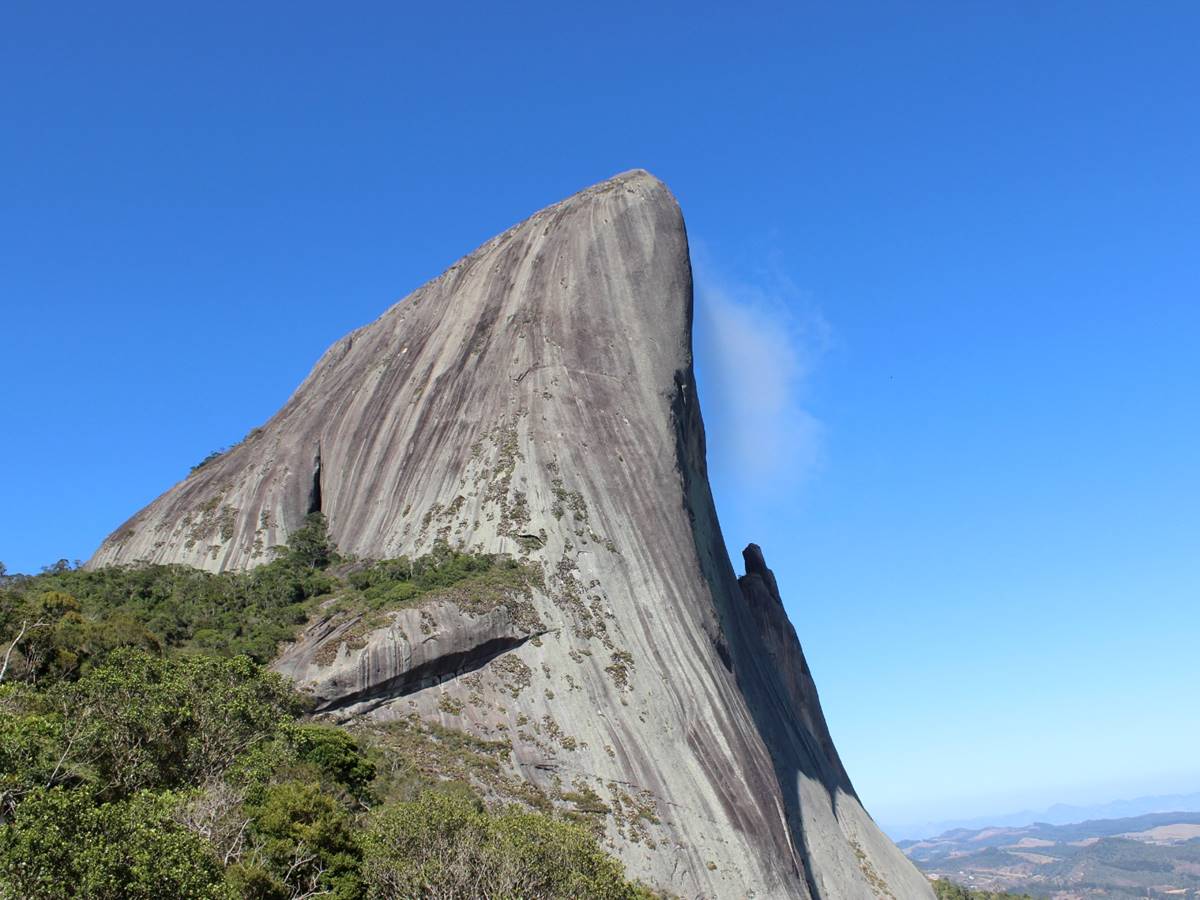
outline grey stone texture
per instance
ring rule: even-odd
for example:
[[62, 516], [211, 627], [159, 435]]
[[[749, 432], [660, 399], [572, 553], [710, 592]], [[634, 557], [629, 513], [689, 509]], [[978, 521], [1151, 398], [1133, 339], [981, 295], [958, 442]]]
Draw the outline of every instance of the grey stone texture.
[[543, 210], [476, 250], [363, 328], [335, 343], [279, 413], [235, 447], [172, 488], [105, 539], [89, 566], [174, 561], [215, 571], [255, 567], [317, 508], [341, 551], [362, 558], [418, 556], [440, 540], [478, 551], [507, 553], [542, 567], [545, 582], [517, 603], [480, 611], [446, 596], [372, 620], [321, 615], [276, 662], [336, 718], [421, 716], [487, 738], [512, 740], [512, 772], [553, 793], [591, 788], [609, 805], [606, 839], [634, 876], [681, 897], [930, 898], [931, 887], [866, 814], [835, 751], [805, 658], [759, 547], [746, 548], [746, 574], [738, 579], [726, 552], [707, 479], [704, 431], [691, 368], [692, 284], [686, 233], [677, 203], [662, 182], [641, 170], [624, 173]]

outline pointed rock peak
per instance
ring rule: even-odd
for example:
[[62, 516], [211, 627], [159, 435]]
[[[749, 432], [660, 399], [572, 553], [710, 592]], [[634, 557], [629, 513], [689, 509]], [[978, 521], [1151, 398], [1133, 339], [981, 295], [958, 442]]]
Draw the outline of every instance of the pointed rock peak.
[[925, 879], [877, 829], [853, 793], [824, 722], [812, 677], [760, 547], [750, 544], [740, 585], [722, 538], [705, 472], [703, 424], [692, 371], [692, 275], [683, 217], [667, 187], [642, 169], [612, 177], [529, 217], [474, 251], [327, 351], [285, 406], [245, 440], [173, 487], [109, 536], [88, 565], [185, 564], [214, 571], [247, 570], [268, 562], [319, 510], [340, 553], [361, 560], [419, 558], [444, 546], [508, 560], [524, 573], [519, 586], [461, 585], [368, 617], [323, 607], [274, 663], [336, 717], [394, 721], [411, 716], [510, 744], [503, 775], [567, 802], [566, 788], [598, 810], [595, 822], [634, 876], [671, 895], [849, 900], [877, 897], [933, 900]]
[[641, 168], [634, 168], [614, 175], [604, 183], [622, 184], [641, 183], [650, 186], [666, 188], [665, 183], [648, 171]]
[[673, 208], [682, 220], [677, 201], [665, 183], [654, 175], [643, 169], [638, 168], [622, 172], [602, 181], [598, 182], [535, 214], [530, 219], [538, 219], [544, 213], [564, 207], [572, 206], [623, 190], [627, 196], [626, 199], [634, 202], [641, 201], [663, 202]]
[[764, 556], [760, 546], [754, 543], [750, 543], [743, 551], [743, 555], [746, 575], [757, 574], [761, 576], [766, 575], [770, 571], [766, 565]]
[[765, 583], [772, 598], [782, 607], [782, 601], [775, 576], [771, 569], [766, 565], [763, 553], [758, 544], [750, 543], [743, 551], [743, 556], [745, 567], [745, 578], [758, 577]]

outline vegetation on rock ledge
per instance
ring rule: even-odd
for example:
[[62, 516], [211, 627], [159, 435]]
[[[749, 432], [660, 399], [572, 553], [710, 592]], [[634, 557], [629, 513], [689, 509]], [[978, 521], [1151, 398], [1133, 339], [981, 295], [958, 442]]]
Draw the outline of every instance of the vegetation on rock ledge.
[[45, 900], [83, 896], [99, 900], [156, 900], [162, 898], [285, 900], [321, 896], [342, 900], [389, 900], [412, 897], [636, 898], [651, 895], [631, 883], [586, 827], [553, 815], [553, 804], [531, 787], [501, 774], [509, 748], [418, 720], [343, 731], [305, 718], [306, 702], [285, 680], [261, 665], [319, 601], [340, 592], [374, 608], [469, 582], [517, 584], [507, 561], [440, 550], [423, 560], [352, 566], [346, 573], [315, 518], [279, 559], [248, 574], [213, 575], [177, 566], [148, 566], [84, 572], [60, 565], [36, 577], [0, 577], [0, 899]]
[[328, 539], [323, 516], [314, 513], [273, 561], [247, 572], [212, 573], [180, 565], [134, 565], [85, 570], [59, 563], [34, 576], [6, 576], [0, 582], [0, 649], [13, 648], [7, 680], [35, 683], [43, 677], [77, 677], [116, 646], [137, 645], [151, 652], [177, 650], [226, 656], [244, 654], [261, 663], [273, 659], [281, 642], [291, 640], [322, 602], [336, 601], [338, 609], [350, 612], [380, 612], [446, 595], [471, 612], [507, 603], [519, 621], [534, 614], [525, 594], [540, 578], [535, 568], [500, 555], [464, 553], [441, 543], [423, 557], [361, 562], [343, 560]]

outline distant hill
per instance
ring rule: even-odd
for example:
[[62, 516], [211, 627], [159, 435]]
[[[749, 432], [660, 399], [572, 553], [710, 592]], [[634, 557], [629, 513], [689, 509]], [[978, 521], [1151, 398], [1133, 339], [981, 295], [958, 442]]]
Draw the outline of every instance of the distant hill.
[[1018, 827], [1037, 822], [1059, 825], [1096, 820], [1126, 818], [1152, 813], [1172, 812], [1179, 810], [1200, 810], [1200, 793], [1147, 796], [1092, 805], [1056, 804], [1041, 810], [1028, 810], [969, 818], [905, 824], [884, 824], [883, 829], [893, 840], [920, 839], [932, 835], [939, 835], [954, 829], [981, 829], [991, 827]]
[[976, 889], [1018, 891], [1061, 900], [1101, 897], [1111, 900], [1131, 898], [1200, 898], [1200, 812], [1172, 812], [1062, 824], [1038, 823], [1023, 826], [949, 830], [932, 839], [900, 841], [899, 847], [930, 876], [944, 878]]

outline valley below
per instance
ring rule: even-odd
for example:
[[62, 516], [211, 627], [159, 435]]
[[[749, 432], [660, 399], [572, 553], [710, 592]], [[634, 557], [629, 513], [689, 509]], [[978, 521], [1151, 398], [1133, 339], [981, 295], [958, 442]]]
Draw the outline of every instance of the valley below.
[[951, 830], [931, 839], [900, 841], [900, 849], [930, 877], [945, 879], [978, 891], [1010, 891], [1059, 900], [1131, 900], [1135, 898], [1200, 898], [1200, 812], [1154, 813], [1130, 818], [1096, 820], [1066, 825], [1033, 824], [1028, 826]]

